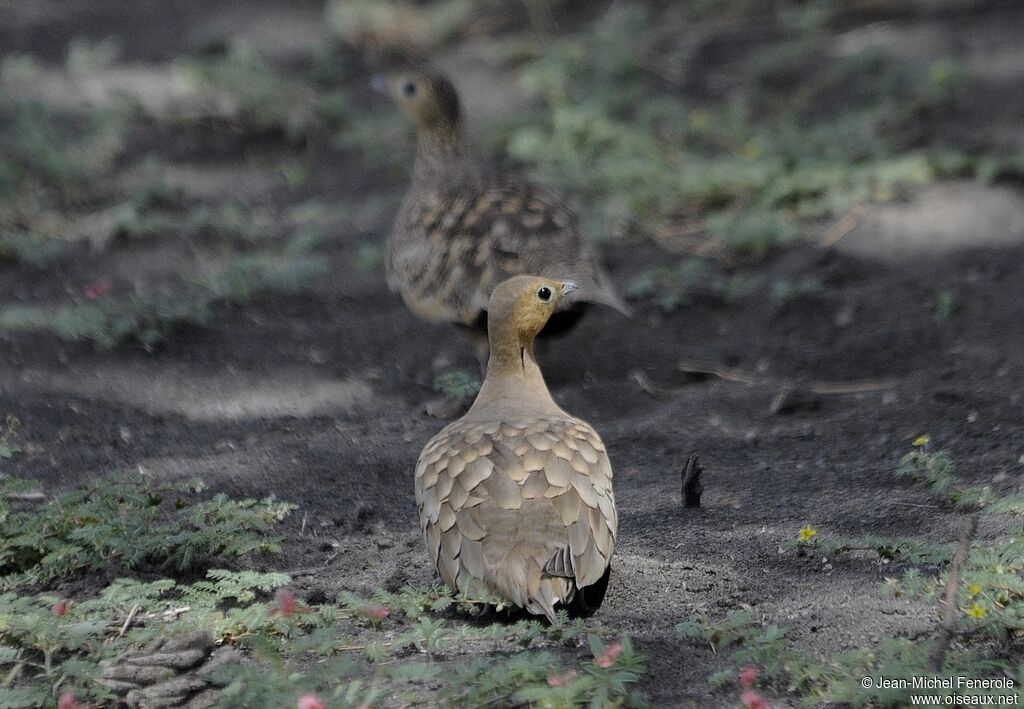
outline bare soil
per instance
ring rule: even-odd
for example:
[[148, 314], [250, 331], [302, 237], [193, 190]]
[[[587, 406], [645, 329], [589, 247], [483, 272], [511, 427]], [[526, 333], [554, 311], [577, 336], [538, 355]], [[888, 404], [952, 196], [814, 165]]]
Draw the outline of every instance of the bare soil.
[[[790, 545], [805, 523], [833, 536], [882, 535], [951, 542], [964, 520], [893, 472], [914, 437], [924, 433], [953, 454], [962, 476], [1009, 490], [1021, 482], [1024, 402], [1024, 249], [1022, 196], [1015, 186], [957, 188], [903, 195], [903, 205], [872, 207], [833, 248], [803, 245], [744, 268], [765, 285], [733, 305], [709, 293], [670, 315], [641, 302], [632, 321], [610, 311], [591, 311], [576, 330], [540, 354], [555, 399], [600, 431], [612, 457], [622, 527], [608, 595], [595, 620], [629, 634], [650, 661], [644, 688], [656, 707], [732, 705], [733, 695], [712, 696], [706, 678], [724, 662], [709, 649], [676, 639], [675, 625], [703, 609], [715, 616], [743, 606], [792, 629], [798, 643], [823, 654], [897, 635], [930, 639], [937, 625], [934, 607], [880, 596], [878, 586], [894, 569], [866, 557], [799, 558]], [[373, 196], [381, 206], [358, 224], [339, 225], [324, 248], [330, 271], [300, 295], [265, 295], [243, 308], [221, 308], [208, 328], [183, 328], [154, 353], [130, 346], [106, 353], [44, 335], [0, 334], [0, 411], [21, 417], [24, 453], [13, 461], [13, 471], [55, 491], [111, 471], [141, 469], [162, 480], [200, 476], [215, 489], [242, 496], [274, 495], [302, 506], [287, 523], [287, 554], [264, 561], [269, 569], [329, 568], [298, 579], [303, 594], [319, 597], [434, 579], [419, 538], [412, 493], [412, 466], [423, 443], [444, 424], [423, 413], [438, 362], [473, 368], [473, 357], [453, 331], [417, 320], [386, 290], [381, 273], [356, 267], [360, 245], [383, 238], [403, 182], [363, 164], [356, 155], [332, 149], [314, 161], [308, 183], [298, 188], [251, 179], [262, 204], [278, 209], [314, 197], [353, 204]], [[71, 37], [119, 37], [128, 62], [159, 65], [207, 43], [204, 27], [224, 28], [224, 17], [286, 11], [293, 3], [218, 4], [216, 23], [206, 2], [80, 3], [47, 2], [8, 5], [0, 47], [59, 59]], [[0, 302], [52, 302], [106, 274], [179, 267], [176, 235], [96, 251], [83, 244], [44, 269], [0, 264]], [[187, 182], [222, 195], [225, 175], [241, 174], [284, 147], [212, 127], [186, 134], [174, 126], [147, 123], [137, 128], [136, 151], [157, 150], [181, 169]], [[933, 250], [927, 238], [893, 249], [877, 247], [966, 191], [965, 210], [984, 198], [989, 209], [958, 221], [960, 232]], [[602, 251], [619, 284], [670, 257], [648, 242], [607, 244]], [[702, 510], [681, 508], [679, 471], [695, 451], [706, 465]], [[794, 406], [772, 414], [772, 400], [785, 389], [849, 382], [874, 384], [867, 392], [799, 396]], [[684, 373], [680, 363], [699, 359], [750, 376], [750, 383]], [[771, 284], [810, 277], [821, 283], [819, 290], [788, 300], [770, 296]], [[997, 6], [966, 23], [1024, 26], [1021, 12]], [[947, 319], [936, 310], [936, 293], [952, 292], [956, 307]], [[1024, 66], [999, 82], [1024, 91]]]

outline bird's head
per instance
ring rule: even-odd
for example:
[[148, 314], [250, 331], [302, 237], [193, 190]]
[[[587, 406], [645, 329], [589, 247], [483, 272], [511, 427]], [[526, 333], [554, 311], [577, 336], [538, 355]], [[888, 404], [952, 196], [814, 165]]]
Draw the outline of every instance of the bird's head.
[[578, 287], [575, 282], [555, 280], [531, 276], [517, 276], [504, 281], [493, 290], [488, 309], [488, 321], [491, 328], [509, 326], [517, 333], [521, 344], [529, 343], [543, 328], [563, 298]]
[[375, 89], [388, 95], [410, 118], [418, 128], [427, 130], [440, 126], [457, 126], [460, 120], [460, 105], [457, 92], [450, 80], [441, 74], [422, 71], [407, 71], [374, 76], [372, 83]]

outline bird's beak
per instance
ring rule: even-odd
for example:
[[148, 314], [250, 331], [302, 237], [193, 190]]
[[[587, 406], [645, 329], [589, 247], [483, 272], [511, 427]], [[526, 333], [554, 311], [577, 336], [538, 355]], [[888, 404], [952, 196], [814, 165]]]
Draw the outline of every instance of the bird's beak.
[[389, 89], [387, 75], [379, 73], [372, 76], [370, 81], [371, 87], [375, 92], [385, 95], [389, 95]]
[[574, 282], [570, 281], [566, 281], [561, 284], [561, 289], [563, 297], [568, 294], [574, 291], [578, 290], [579, 286]]

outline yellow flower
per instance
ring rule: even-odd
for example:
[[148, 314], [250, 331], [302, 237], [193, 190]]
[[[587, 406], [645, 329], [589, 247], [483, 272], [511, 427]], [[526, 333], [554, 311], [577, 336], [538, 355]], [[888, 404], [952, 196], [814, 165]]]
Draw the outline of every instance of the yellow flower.
[[968, 588], [968, 592], [971, 598], [975, 597], [981, 593], [981, 587], [977, 584], [971, 584]]
[[817, 533], [816, 529], [809, 525], [807, 525], [799, 530], [799, 534], [798, 538], [801, 543], [805, 543], [810, 541]]
[[986, 609], [979, 604], [975, 602], [972, 606], [965, 611], [967, 615], [971, 617], [979, 620], [985, 617], [987, 612]]
[[697, 110], [691, 113], [690, 118], [690, 122], [693, 129], [700, 130], [706, 129], [710, 123], [710, 116], [705, 111]]
[[927, 435], [921, 435], [914, 439], [913, 446], [919, 448], [926, 446], [930, 443], [930, 437]]

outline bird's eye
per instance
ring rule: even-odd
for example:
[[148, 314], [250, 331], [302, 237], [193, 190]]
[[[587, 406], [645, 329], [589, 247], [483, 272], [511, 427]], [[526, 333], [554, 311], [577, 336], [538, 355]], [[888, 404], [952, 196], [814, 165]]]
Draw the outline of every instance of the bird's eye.
[[417, 91], [417, 87], [415, 83], [411, 82], [404, 83], [402, 90], [403, 94], [407, 97], [411, 97], [415, 95]]
[[538, 289], [537, 296], [541, 301], [546, 302], [550, 301], [552, 294], [551, 289], [545, 286]]

